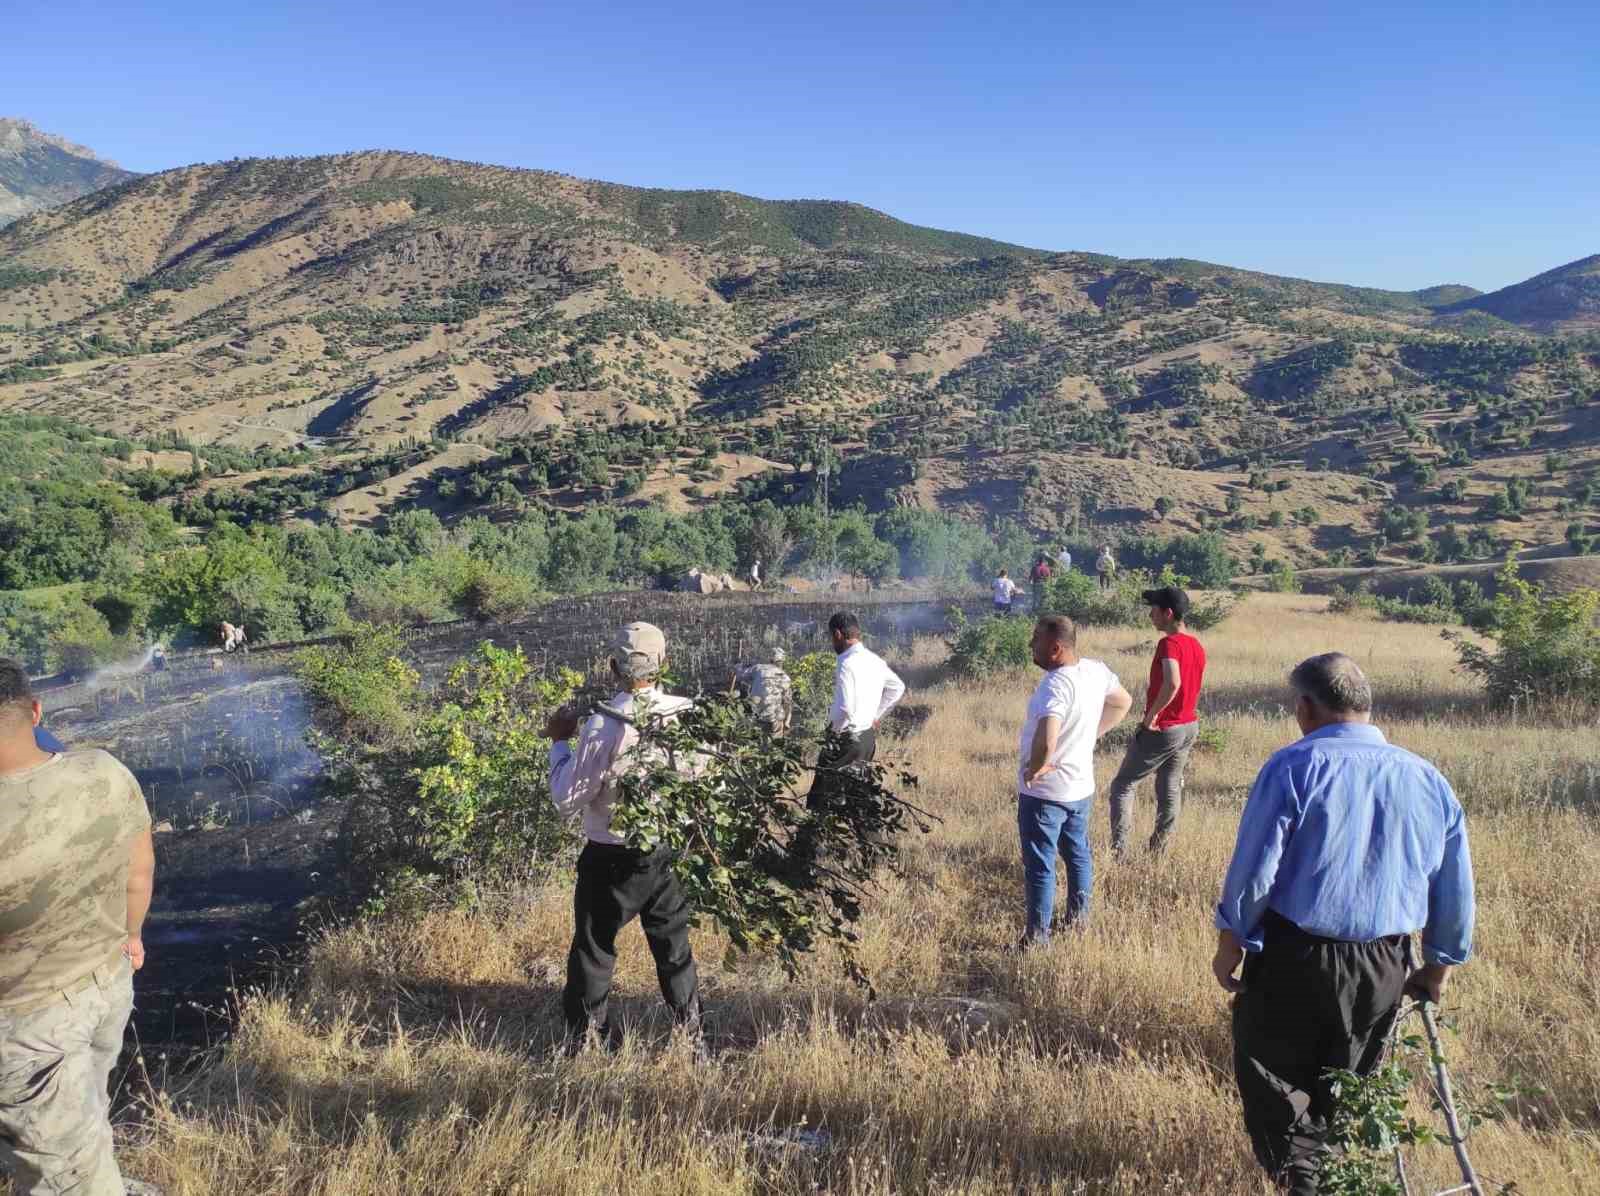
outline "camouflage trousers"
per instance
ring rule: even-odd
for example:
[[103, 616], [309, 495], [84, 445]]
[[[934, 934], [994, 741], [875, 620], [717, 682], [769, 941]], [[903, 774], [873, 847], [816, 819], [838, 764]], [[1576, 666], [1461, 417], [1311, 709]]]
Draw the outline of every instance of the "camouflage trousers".
[[108, 1079], [120, 1052], [133, 1001], [131, 968], [126, 963], [96, 970], [85, 985], [57, 996], [49, 1005], [16, 1015], [0, 1008], [0, 1166], [10, 1170], [18, 1196], [124, 1196], [125, 1188], [114, 1157]]

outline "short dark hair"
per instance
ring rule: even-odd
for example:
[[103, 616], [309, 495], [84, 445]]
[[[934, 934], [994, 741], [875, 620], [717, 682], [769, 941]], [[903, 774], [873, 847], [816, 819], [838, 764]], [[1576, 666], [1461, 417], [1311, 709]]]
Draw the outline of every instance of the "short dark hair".
[[1039, 626], [1047, 630], [1053, 639], [1064, 644], [1070, 648], [1076, 648], [1077, 626], [1070, 617], [1058, 614], [1051, 614], [1040, 617], [1037, 622]]
[[12, 658], [0, 657], [0, 712], [18, 712], [29, 713], [35, 697], [28, 674], [21, 662]]
[[1372, 704], [1371, 685], [1356, 662], [1344, 653], [1330, 652], [1307, 658], [1290, 672], [1290, 685], [1299, 693], [1330, 712], [1343, 714], [1371, 712]]
[[828, 627], [831, 632], [837, 633], [847, 640], [859, 638], [861, 631], [861, 624], [857, 615], [848, 611], [837, 611], [828, 619]]

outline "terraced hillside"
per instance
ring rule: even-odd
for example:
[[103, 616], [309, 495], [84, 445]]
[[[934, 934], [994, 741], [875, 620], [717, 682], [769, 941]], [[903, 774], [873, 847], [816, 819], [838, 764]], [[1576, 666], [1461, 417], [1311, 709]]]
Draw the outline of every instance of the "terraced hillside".
[[412, 504], [444, 510], [657, 502], [678, 510], [732, 492], [796, 502], [816, 492], [818, 462], [835, 462], [836, 498], [1017, 517], [1039, 533], [1220, 529], [1239, 550], [1309, 565], [1393, 556], [1458, 559], [1495, 555], [1511, 542], [1583, 544], [1596, 487], [1600, 341], [1583, 285], [1570, 281], [1521, 306], [1454, 285], [1397, 293], [1284, 279], [1187, 260], [1125, 261], [1085, 252], [1049, 253], [908, 225], [853, 204], [647, 190], [400, 153], [373, 152], [323, 158], [237, 161], [151, 175], [20, 222], [0, 234], [0, 410], [64, 415], [117, 435], [252, 447], [312, 447], [311, 464], [197, 483], [227, 490], [243, 518], [315, 515], [359, 524]]

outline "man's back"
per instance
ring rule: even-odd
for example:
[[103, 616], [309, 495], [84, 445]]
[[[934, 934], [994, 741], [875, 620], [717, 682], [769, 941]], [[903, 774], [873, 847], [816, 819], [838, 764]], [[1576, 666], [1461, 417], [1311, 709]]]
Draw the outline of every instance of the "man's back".
[[127, 892], [130, 842], [151, 826], [148, 811], [137, 782], [122, 764], [101, 750], [61, 754], [33, 768], [0, 777], [0, 845], [7, 865], [0, 875], [0, 1008], [31, 1005], [73, 985], [96, 969], [116, 965], [127, 937]]
[[[1267, 835], [1269, 821], [1282, 825], [1283, 850], [1266, 904], [1306, 931], [1336, 939], [1362, 941], [1412, 931], [1430, 924], [1430, 893], [1436, 878], [1442, 882], [1453, 909], [1460, 899], [1464, 926], [1471, 924], [1472, 889], [1463, 812], [1447, 782], [1429, 762], [1387, 742], [1379, 730], [1367, 723], [1342, 723], [1317, 730], [1272, 756], [1261, 772], [1250, 800], [1263, 806], [1250, 814]], [[1429, 944], [1451, 957], [1458, 927], [1439, 926]]]

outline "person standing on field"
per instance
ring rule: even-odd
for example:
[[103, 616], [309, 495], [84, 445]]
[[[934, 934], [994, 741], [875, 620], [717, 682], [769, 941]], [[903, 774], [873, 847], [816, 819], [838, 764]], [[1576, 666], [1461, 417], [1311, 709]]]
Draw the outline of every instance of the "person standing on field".
[[1072, 565], [1072, 553], [1063, 545], [1056, 554], [1056, 561], [1060, 571], [1064, 573], [1070, 572]]
[[793, 691], [792, 680], [782, 666], [787, 656], [781, 647], [773, 648], [769, 659], [741, 665], [734, 671], [733, 682], [735, 690], [743, 697], [758, 720], [767, 731], [780, 736], [787, 734], [792, 720], [793, 708]]
[[835, 747], [818, 758], [815, 779], [808, 795], [807, 807], [815, 812], [834, 800], [839, 790], [838, 773], [854, 765], [872, 762], [876, 753], [876, 732], [881, 719], [905, 695], [905, 684], [883, 659], [861, 644], [861, 627], [857, 615], [841, 610], [830, 617], [828, 626], [832, 645], [837, 657], [833, 700], [830, 710], [830, 728], [836, 737]]
[[132, 976], [146, 960], [141, 933], [153, 890], [154, 860], [150, 815], [138, 783], [123, 765], [104, 751], [46, 752], [34, 742], [41, 709], [20, 663], [0, 659], [0, 842], [7, 844], [6, 866], [0, 874], [0, 1162], [10, 1171], [18, 1196], [118, 1196], [155, 1190], [122, 1177], [114, 1158], [108, 1083], [133, 1005]]
[[1001, 569], [992, 584], [994, 612], [997, 616], [1005, 617], [1010, 615], [1012, 601], [1018, 590], [1016, 583], [1009, 578], [1007, 570]]
[[1048, 942], [1051, 933], [1056, 886], [1055, 870], [1058, 853], [1067, 863], [1067, 926], [1080, 924], [1089, 912], [1092, 871], [1089, 838], [1090, 805], [1095, 791], [1093, 754], [1096, 741], [1127, 715], [1133, 701], [1109, 667], [1099, 661], [1078, 656], [1076, 625], [1067, 616], [1051, 615], [1038, 619], [1031, 639], [1032, 661], [1046, 673], [1031, 698], [1019, 740], [1018, 823], [1025, 883], [1026, 924], [1021, 946], [1028, 947]]
[[[1356, 662], [1339, 652], [1303, 660], [1290, 674], [1301, 739], [1271, 756], [1260, 771], [1245, 805], [1215, 919], [1220, 934], [1212, 968], [1219, 984], [1234, 995], [1232, 1017], [1236, 1081], [1256, 1159], [1281, 1187], [1295, 1196], [1313, 1196], [1334, 1101], [1327, 1073], [1334, 1068], [1368, 1075], [1378, 1063], [1405, 992], [1438, 1003], [1452, 967], [1469, 959], [1475, 913], [1472, 868], [1463, 811], [1447, 781], [1429, 762], [1389, 743], [1370, 721], [1372, 689]], [[1409, 970], [1410, 934], [1422, 931], [1423, 967]]]
[[644, 621], [624, 625], [614, 643], [610, 669], [623, 689], [578, 727], [577, 715], [564, 707], [549, 718], [544, 732], [550, 740], [550, 784], [556, 810], [565, 817], [581, 816], [587, 843], [578, 859], [574, 909], [575, 926], [562, 1002], [570, 1050], [576, 1051], [593, 1039], [608, 1047], [615, 1039], [607, 1008], [616, 964], [616, 935], [637, 916], [653, 958], [662, 995], [699, 1054], [704, 1051], [697, 972], [688, 937], [691, 911], [665, 851], [643, 852], [631, 847], [610, 826], [619, 778], [637, 761], [638, 721], [674, 719], [693, 704], [687, 699], [667, 695], [656, 683], [666, 664], [666, 640], [660, 629]]
[[1155, 827], [1148, 846], [1153, 853], [1164, 849], [1181, 813], [1184, 773], [1199, 733], [1197, 706], [1203, 683], [1207, 655], [1199, 640], [1189, 634], [1183, 622], [1191, 606], [1189, 596], [1180, 588], [1169, 586], [1141, 592], [1149, 608], [1150, 623], [1163, 634], [1153, 654], [1145, 712], [1110, 788], [1111, 847], [1117, 853], [1125, 850], [1130, 829], [1132, 796], [1139, 782], [1154, 772], [1157, 813]]
[[1106, 590], [1114, 588], [1117, 565], [1111, 546], [1108, 542], [1102, 546], [1096, 560], [1096, 571], [1100, 590]]
[[1033, 590], [1033, 608], [1035, 612], [1041, 611], [1044, 603], [1045, 588], [1052, 575], [1052, 570], [1047, 556], [1041, 555], [1035, 564], [1031, 573], [1031, 579]]

